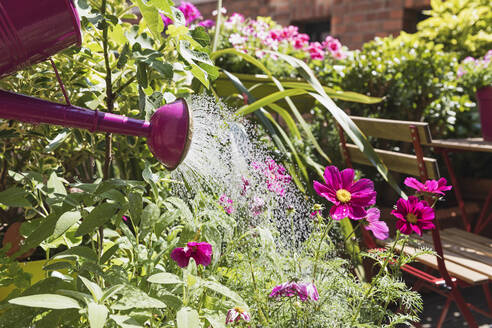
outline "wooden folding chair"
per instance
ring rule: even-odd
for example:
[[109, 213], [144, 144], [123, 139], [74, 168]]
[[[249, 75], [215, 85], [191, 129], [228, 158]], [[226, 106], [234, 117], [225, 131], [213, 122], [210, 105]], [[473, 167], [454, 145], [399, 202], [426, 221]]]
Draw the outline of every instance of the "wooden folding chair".
[[[455, 302], [470, 327], [478, 327], [470, 309], [492, 318], [492, 299], [489, 287], [489, 280], [492, 280], [492, 240], [460, 229], [453, 228], [440, 231], [437, 216], [435, 220], [436, 229], [424, 234], [419, 240], [420, 244], [434, 249], [438, 256], [424, 255], [417, 257], [417, 261], [426, 267], [425, 271], [410, 265], [403, 266], [402, 270], [414, 276], [418, 279], [413, 288], [418, 291], [424, 286], [446, 297], [446, 302], [440, 317], [437, 327], [441, 327], [447, 314], [451, 301]], [[351, 116], [352, 120], [366, 136], [382, 139], [409, 143], [413, 145], [414, 154], [409, 154], [379, 149], [374, 149], [390, 171], [418, 177], [423, 181], [429, 179], [439, 179], [439, 173], [437, 162], [434, 158], [424, 157], [422, 146], [431, 144], [432, 140], [428, 124], [424, 122], [416, 122], [368, 118]], [[352, 167], [352, 163], [371, 165], [363, 153], [353, 144], [347, 143], [342, 129], [339, 127], [342, 154], [346, 162], [347, 167]], [[465, 301], [460, 291], [460, 287], [474, 286], [482, 285], [489, 309], [485, 311]], [[368, 248], [375, 248], [376, 244], [368, 231], [362, 229], [363, 241]], [[412, 256], [417, 251], [416, 247], [405, 246], [404, 253]], [[440, 276], [435, 276], [432, 272], [437, 270]], [[383, 244], [388, 245], [390, 241]]]

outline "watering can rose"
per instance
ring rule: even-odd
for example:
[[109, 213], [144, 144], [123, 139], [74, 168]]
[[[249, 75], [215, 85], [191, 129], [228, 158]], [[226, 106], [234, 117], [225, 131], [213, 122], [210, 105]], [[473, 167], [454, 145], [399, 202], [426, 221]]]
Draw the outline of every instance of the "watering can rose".
[[177, 263], [179, 267], [183, 268], [188, 266], [190, 258], [194, 259], [197, 265], [208, 266], [211, 262], [212, 251], [212, 247], [209, 243], [205, 242], [188, 242], [184, 248], [176, 248], [172, 251], [170, 255], [173, 260]]

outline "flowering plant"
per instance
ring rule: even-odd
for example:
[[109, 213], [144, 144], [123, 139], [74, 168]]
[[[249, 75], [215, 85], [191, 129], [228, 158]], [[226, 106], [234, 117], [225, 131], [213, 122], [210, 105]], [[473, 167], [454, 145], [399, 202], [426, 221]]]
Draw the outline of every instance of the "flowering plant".
[[472, 57], [468, 57], [464, 59], [458, 69], [457, 74], [459, 81], [463, 86], [467, 90], [471, 91], [471, 94], [484, 87], [492, 85], [492, 48], [481, 58], [476, 59]]

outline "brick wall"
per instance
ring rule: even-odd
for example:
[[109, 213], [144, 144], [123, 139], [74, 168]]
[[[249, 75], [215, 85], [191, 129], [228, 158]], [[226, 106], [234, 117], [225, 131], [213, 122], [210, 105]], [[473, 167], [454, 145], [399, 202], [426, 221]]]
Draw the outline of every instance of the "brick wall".
[[[417, 20], [417, 16], [421, 10], [429, 6], [431, 0], [223, 0], [223, 6], [227, 8], [228, 14], [238, 12], [248, 17], [265, 16], [270, 16], [282, 25], [287, 25], [293, 23], [302, 23], [331, 20], [331, 34], [340, 39], [342, 43], [352, 49], [361, 47], [361, 45], [377, 36], [397, 35], [401, 30], [405, 29], [412, 32]], [[206, 18], [211, 18], [211, 13], [216, 7], [216, 0], [192, 0]]]

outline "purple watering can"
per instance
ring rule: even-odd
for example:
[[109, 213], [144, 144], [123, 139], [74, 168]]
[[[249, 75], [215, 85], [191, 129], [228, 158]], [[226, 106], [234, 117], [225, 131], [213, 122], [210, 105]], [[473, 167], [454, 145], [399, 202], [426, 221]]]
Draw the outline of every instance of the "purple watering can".
[[[43, 123], [87, 129], [93, 132], [107, 132], [146, 137], [149, 148], [156, 158], [163, 163], [166, 168], [173, 170], [180, 164], [186, 155], [191, 141], [192, 131], [192, 124], [190, 112], [185, 101], [180, 99], [173, 103], [162, 106], [152, 116], [150, 122], [129, 118], [124, 116], [81, 108], [71, 105], [60, 80], [61, 87], [68, 104], [60, 104], [0, 90], [0, 118], [17, 120], [34, 124]], [[80, 22], [72, 0], [0, 0], [0, 77], [45, 60], [54, 54], [75, 44], [81, 45]]]

